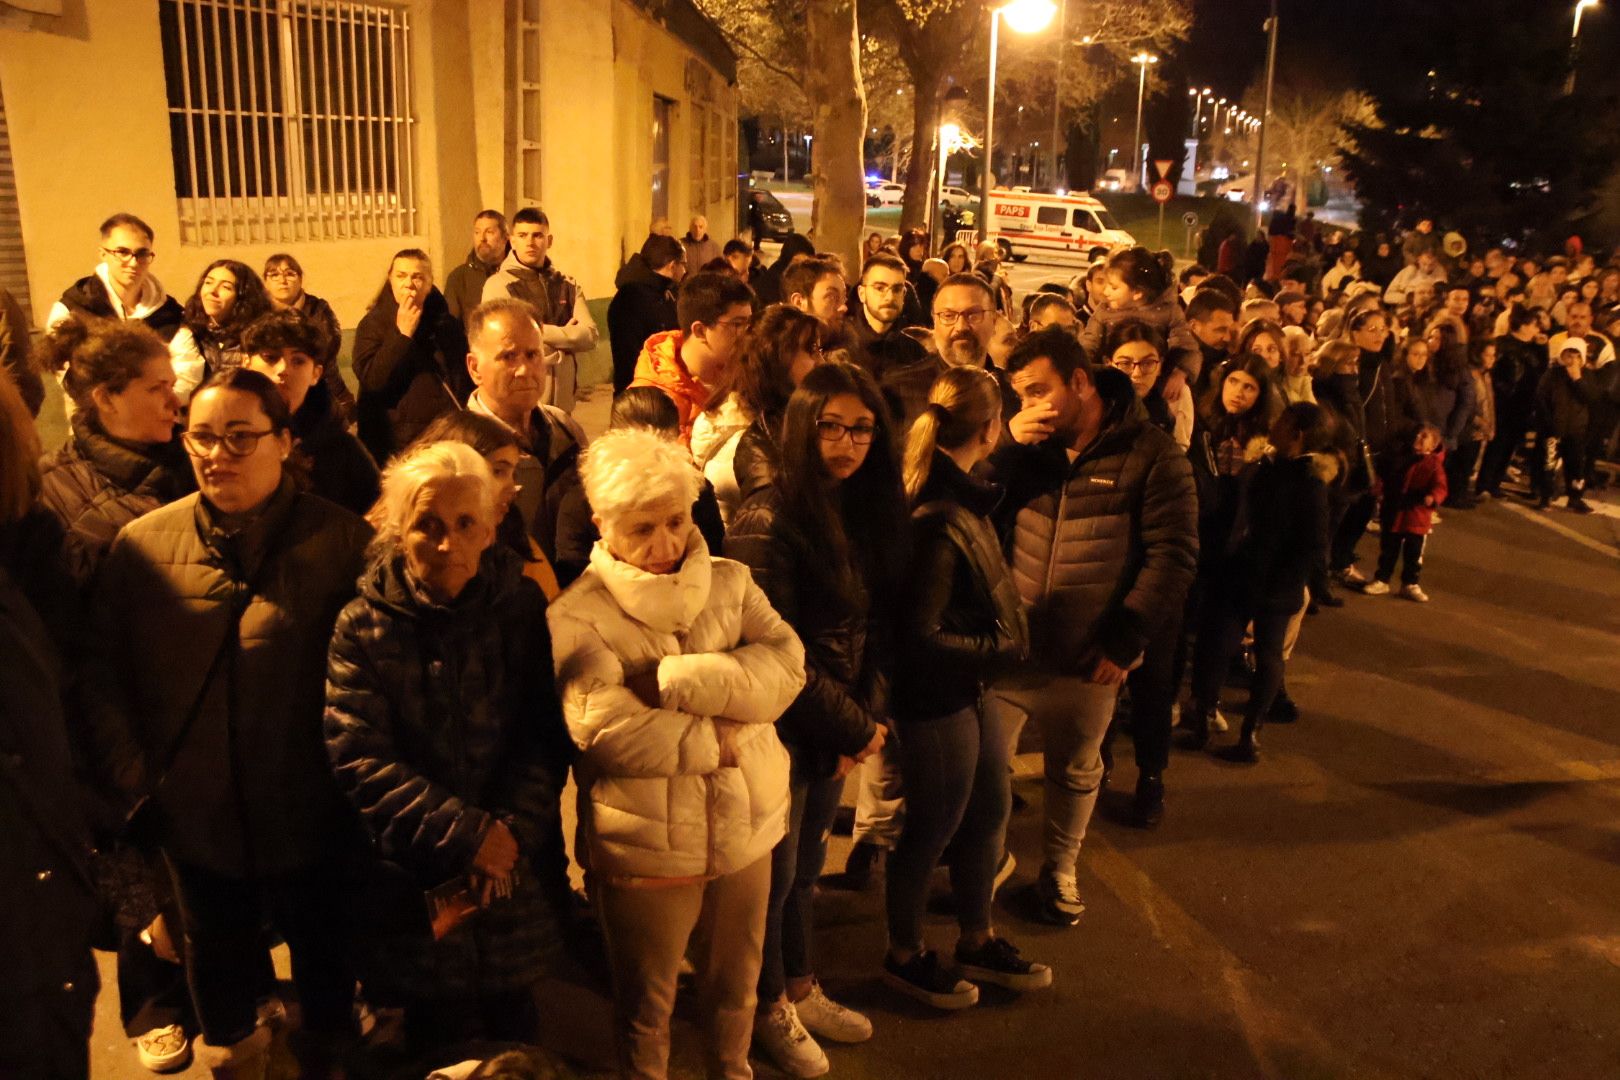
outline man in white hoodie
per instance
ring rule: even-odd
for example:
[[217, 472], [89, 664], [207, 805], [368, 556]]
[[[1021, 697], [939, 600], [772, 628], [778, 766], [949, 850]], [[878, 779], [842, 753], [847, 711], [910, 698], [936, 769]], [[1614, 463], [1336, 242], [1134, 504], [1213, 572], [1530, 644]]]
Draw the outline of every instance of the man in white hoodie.
[[[70, 317], [142, 321], [170, 344], [172, 362], [177, 373], [203, 370], [203, 359], [193, 343], [176, 354], [174, 341], [183, 317], [181, 305], [167, 293], [150, 269], [155, 258], [153, 229], [141, 219], [130, 213], [117, 213], [100, 224], [100, 262], [94, 272], [69, 286], [50, 310], [45, 327], [48, 331]], [[176, 392], [184, 402], [198, 381], [194, 378], [187, 383], [177, 383]], [[186, 334], [182, 342], [193, 340]]]

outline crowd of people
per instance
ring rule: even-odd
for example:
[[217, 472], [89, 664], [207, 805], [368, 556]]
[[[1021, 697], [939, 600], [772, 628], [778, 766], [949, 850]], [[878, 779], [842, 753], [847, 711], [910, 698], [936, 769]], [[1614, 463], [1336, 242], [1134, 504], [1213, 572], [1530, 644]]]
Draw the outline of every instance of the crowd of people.
[[[1131, 822], [1159, 825], [1173, 741], [1199, 751], [1229, 727], [1221, 706], [1234, 677], [1249, 689], [1223, 759], [1257, 763], [1263, 727], [1300, 718], [1284, 672], [1308, 614], [1344, 604], [1339, 587], [1425, 600], [1420, 573], [1440, 514], [1502, 497], [1517, 465], [1537, 505], [1583, 512], [1614, 439], [1620, 396], [1611, 334], [1620, 318], [1620, 271], [1582, 254], [1447, 261], [1429, 223], [1365, 256], [1344, 236], [1271, 236], [1247, 269], [1222, 242], [1213, 269], [1134, 247], [1017, 299], [993, 244], [932, 250], [926, 233], [868, 237], [857, 268], [793, 235], [768, 267], [751, 243], [656, 227], [624, 267], [607, 314], [615, 394], [611, 430], [591, 440], [573, 416], [578, 357], [599, 338], [582, 289], [550, 261], [551, 223], [534, 208], [476, 216], [470, 256], [440, 284], [426, 252], [400, 250], [352, 340], [353, 393], [339, 368], [340, 326], [292, 256], [211, 262], [183, 306], [154, 277], [155, 233], [131, 213], [102, 224], [98, 267], [63, 291], [38, 342], [10, 333], [0, 400], [1, 799], [8, 822], [5, 1014], [26, 1038], [0, 1040], [0, 1071], [9, 1077], [85, 1077], [98, 948], [116, 952], [119, 1014], [143, 1067], [164, 1073], [200, 1058], [218, 1077], [264, 1077], [273, 1032], [287, 1027], [304, 1076], [336, 1075], [364, 1038], [425, 1072], [478, 1046], [535, 1044], [545, 1024], [535, 987], [600, 931], [622, 1076], [666, 1077], [674, 1000], [689, 969], [711, 1077], [749, 1078], [751, 1051], [794, 1077], [828, 1073], [826, 1046], [873, 1038], [872, 1018], [828, 996], [815, 959], [817, 882], [883, 890], [888, 949], [872, 966], [895, 991], [945, 1011], [974, 1006], [982, 985], [1037, 992], [1055, 978], [995, 926], [994, 896], [1013, 877], [1011, 764], [1026, 724], [1039, 732], [1045, 798], [1029, 911], [1057, 927], [1081, 920], [1080, 857], [1120, 731], [1131, 732], [1137, 769]], [[923, 933], [930, 880], [946, 864], [959, 932], [948, 953]], [[72, 424], [64, 446], [41, 450], [32, 420], [58, 378]], [[854, 783], [854, 844], [841, 874], [823, 877], [839, 801]], [[290, 1017], [269, 960], [275, 942], [290, 950], [297, 1008]], [[1376, 520], [1379, 553], [1371, 576], [1357, 567], [1358, 548]], [[579, 827], [570, 852], [561, 801], [572, 780]]]

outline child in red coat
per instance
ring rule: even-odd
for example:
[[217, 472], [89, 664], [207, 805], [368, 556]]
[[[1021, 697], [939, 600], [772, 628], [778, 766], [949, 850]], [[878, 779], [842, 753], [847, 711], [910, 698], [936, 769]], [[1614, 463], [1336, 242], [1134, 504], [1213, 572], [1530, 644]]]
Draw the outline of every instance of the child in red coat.
[[1431, 423], [1419, 425], [1408, 448], [1393, 451], [1384, 456], [1379, 469], [1382, 488], [1380, 551], [1375, 579], [1363, 588], [1366, 595], [1387, 595], [1398, 558], [1403, 561], [1400, 596], [1418, 602], [1427, 602], [1429, 598], [1419, 585], [1426, 539], [1432, 528], [1436, 507], [1443, 503], [1448, 493], [1441, 430]]

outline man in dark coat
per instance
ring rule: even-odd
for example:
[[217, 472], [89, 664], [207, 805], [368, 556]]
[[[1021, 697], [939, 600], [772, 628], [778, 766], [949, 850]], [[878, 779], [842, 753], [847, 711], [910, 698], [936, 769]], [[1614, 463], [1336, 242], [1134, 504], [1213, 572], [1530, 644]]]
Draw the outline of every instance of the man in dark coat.
[[1030, 612], [1032, 666], [991, 690], [990, 700], [1012, 738], [1031, 717], [1042, 731], [1046, 781], [1045, 854], [1036, 889], [1043, 917], [1057, 925], [1074, 925], [1084, 908], [1075, 878], [1078, 855], [1097, 799], [1103, 768], [1099, 750], [1127, 673], [1141, 662], [1147, 643], [1165, 612], [1180, 612], [1195, 572], [1198, 549], [1196, 499], [1190, 463], [1173, 438], [1150, 423], [1127, 376], [1111, 368], [1092, 368], [1077, 341], [1055, 328], [1032, 335], [1016, 348], [1007, 361], [1011, 384], [1023, 407], [1008, 423], [1012, 440], [990, 459], [994, 478], [1008, 488], [999, 514], [1015, 582]]
[[620, 271], [615, 282], [616, 292], [606, 312], [613, 365], [613, 383], [615, 396], [627, 388], [634, 377], [636, 361], [646, 340], [657, 333], [677, 329], [676, 291], [689, 266], [682, 243], [673, 237], [652, 234]]
[[507, 253], [507, 231], [505, 217], [498, 210], [484, 209], [476, 216], [473, 225], [473, 246], [465, 262], [451, 271], [443, 289], [451, 315], [458, 320], [463, 320], [481, 301], [485, 283], [499, 268]]

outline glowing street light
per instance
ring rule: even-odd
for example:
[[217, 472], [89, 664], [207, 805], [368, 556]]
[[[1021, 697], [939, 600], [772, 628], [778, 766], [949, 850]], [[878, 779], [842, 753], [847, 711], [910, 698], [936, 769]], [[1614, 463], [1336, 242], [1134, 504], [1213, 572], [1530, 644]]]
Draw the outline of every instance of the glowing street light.
[[1145, 184], [1145, 175], [1146, 155], [1142, 148], [1141, 140], [1146, 73], [1150, 65], [1159, 62], [1159, 57], [1143, 50], [1129, 59], [1140, 68], [1139, 81], [1139, 89], [1133, 155], [1140, 159], [1134, 162], [1138, 179], [1138, 189]]
[[1573, 26], [1570, 53], [1570, 70], [1566, 83], [1565, 94], [1573, 94], [1576, 82], [1576, 66], [1579, 54], [1579, 38], [1582, 22], [1582, 17], [1585, 9], [1598, 6], [1598, 0], [1578, 0], [1574, 9]]
[[1036, 33], [1049, 26], [1057, 14], [1058, 6], [1053, 0], [1011, 0], [991, 10], [984, 152], [981, 174], [978, 234], [981, 243], [987, 239], [990, 206], [991, 172], [993, 161], [993, 134], [999, 25], [1004, 19], [1012, 30], [1025, 34]]

